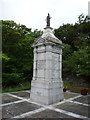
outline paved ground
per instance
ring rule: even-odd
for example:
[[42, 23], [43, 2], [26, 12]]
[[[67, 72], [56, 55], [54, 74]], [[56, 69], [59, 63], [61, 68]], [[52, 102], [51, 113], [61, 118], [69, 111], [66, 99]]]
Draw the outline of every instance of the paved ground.
[[[12, 118], [11, 120], [14, 118], [28, 118], [26, 119], [34, 118], [46, 118], [44, 120], [47, 118], [49, 118], [51, 120], [50, 118], [67, 118], [69, 120], [71, 118], [72, 118], [75, 120], [75, 118], [81, 119], [79, 120], [84, 119], [89, 120], [90, 115], [89, 110], [90, 104], [88, 98], [89, 100], [90, 95], [83, 96], [78, 93], [68, 92], [70, 91], [64, 92], [64, 100], [61, 102], [47, 106], [46, 106], [30, 101], [30, 91], [22, 91], [20, 92], [4, 93], [2, 95], [2, 118], [9, 118], [8, 120], [11, 118]], [[16, 119], [19, 120], [21, 119]]]

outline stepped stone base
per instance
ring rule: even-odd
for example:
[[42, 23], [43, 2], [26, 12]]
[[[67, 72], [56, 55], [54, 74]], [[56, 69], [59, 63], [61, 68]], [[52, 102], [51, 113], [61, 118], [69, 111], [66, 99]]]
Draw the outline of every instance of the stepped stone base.
[[63, 84], [63, 82], [59, 82], [49, 83], [43, 82], [39, 83], [37, 82], [33, 82], [31, 86], [32, 86], [31, 94], [30, 95], [30, 99], [31, 101], [46, 105], [53, 104], [59, 102], [63, 100], [63, 90], [62, 92], [63, 88], [62, 90]]

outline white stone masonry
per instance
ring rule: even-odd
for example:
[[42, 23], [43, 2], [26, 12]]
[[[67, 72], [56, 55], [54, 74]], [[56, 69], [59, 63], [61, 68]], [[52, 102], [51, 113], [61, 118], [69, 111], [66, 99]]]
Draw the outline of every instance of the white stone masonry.
[[62, 43], [62, 41], [55, 37], [52, 31], [52, 28], [48, 27], [49, 28], [45, 28], [45, 30], [42, 36], [36, 40], [35, 41], [32, 46], [33, 48], [34, 46], [34, 57], [33, 74], [33, 79], [31, 85], [31, 89], [30, 100], [31, 100], [38, 103], [42, 104], [47, 105], [51, 104], [56, 103], [63, 100], [63, 88], [62, 73], [62, 50], [63, 46], [61, 45]]

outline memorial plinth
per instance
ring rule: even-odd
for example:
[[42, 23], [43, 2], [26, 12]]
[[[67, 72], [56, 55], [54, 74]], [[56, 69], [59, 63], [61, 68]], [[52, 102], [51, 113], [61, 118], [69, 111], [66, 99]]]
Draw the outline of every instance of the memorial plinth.
[[40, 38], [36, 39], [32, 45], [32, 46], [34, 49], [34, 56], [33, 73], [33, 79], [31, 83], [31, 89], [30, 100], [41, 104], [47, 105], [59, 102], [63, 100], [63, 89], [62, 72], [62, 47], [63, 49], [62, 41], [55, 37], [53, 33], [53, 29], [52, 28], [47, 26], [48, 27], [44, 28], [44, 32], [42, 36]]

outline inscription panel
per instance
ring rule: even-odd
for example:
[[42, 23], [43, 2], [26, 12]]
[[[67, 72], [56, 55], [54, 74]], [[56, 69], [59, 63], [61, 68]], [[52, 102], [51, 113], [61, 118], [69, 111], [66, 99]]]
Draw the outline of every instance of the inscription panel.
[[53, 60], [52, 63], [52, 69], [55, 70], [60, 70], [60, 63], [56, 61]]
[[37, 63], [37, 69], [45, 69], [46, 64], [45, 60], [38, 60]]
[[52, 58], [52, 69], [55, 70], [59, 70], [60, 68], [60, 64], [59, 60], [60, 62], [59, 58], [60, 60], [60, 55], [58, 54], [53, 53], [52, 56], [53, 60]]

